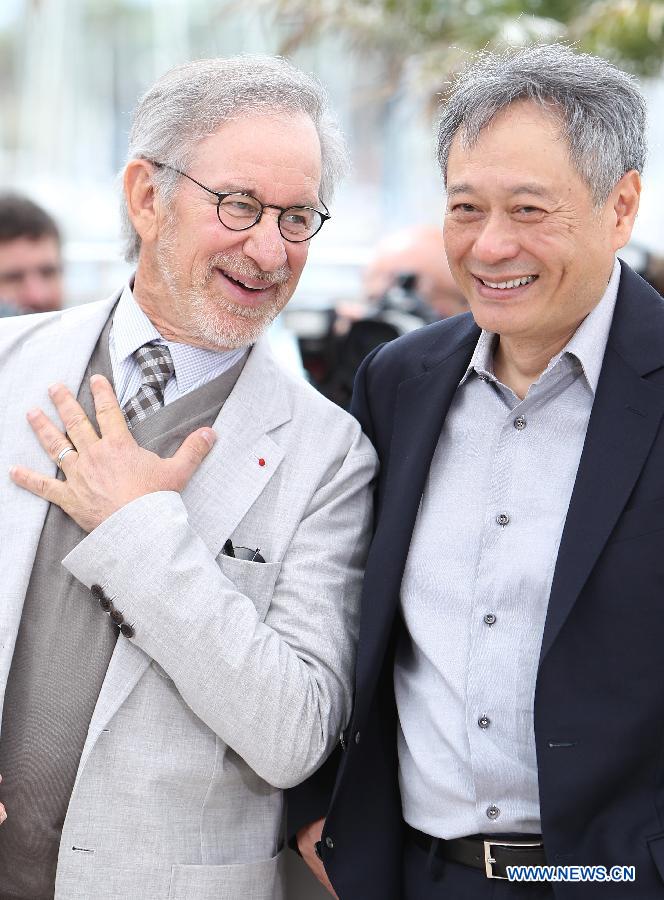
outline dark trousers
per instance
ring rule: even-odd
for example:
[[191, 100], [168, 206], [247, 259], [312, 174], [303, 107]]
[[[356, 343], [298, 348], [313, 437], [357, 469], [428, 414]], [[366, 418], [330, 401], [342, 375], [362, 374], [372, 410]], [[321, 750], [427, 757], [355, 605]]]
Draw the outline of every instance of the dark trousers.
[[404, 853], [403, 876], [404, 880], [402, 894], [403, 900], [553, 900], [553, 891], [547, 883], [519, 883], [487, 878], [483, 870], [455, 863], [429, 858], [429, 854], [407, 838]]

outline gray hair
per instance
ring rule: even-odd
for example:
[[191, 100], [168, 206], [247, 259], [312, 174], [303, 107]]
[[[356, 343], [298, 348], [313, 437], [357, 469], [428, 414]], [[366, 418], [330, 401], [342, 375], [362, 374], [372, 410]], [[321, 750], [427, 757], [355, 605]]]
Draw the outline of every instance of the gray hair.
[[642, 173], [646, 155], [646, 104], [635, 79], [604, 59], [575, 51], [562, 44], [532, 46], [502, 53], [482, 52], [475, 57], [469, 68], [458, 77], [440, 115], [437, 137], [439, 163], [446, 181], [449, 150], [455, 135], [459, 132], [464, 146], [473, 147], [481, 132], [500, 111], [515, 101], [525, 100], [535, 102], [561, 119], [563, 137], [567, 140], [571, 162], [587, 184], [596, 205], [603, 204], [620, 178], [631, 169]]
[[[214, 133], [226, 121], [249, 115], [268, 113], [307, 114], [314, 124], [321, 144], [322, 164], [320, 199], [328, 204], [338, 179], [350, 168], [347, 148], [335, 115], [330, 108], [326, 92], [318, 80], [298, 69], [284, 58], [254, 55], [196, 60], [174, 68], [160, 77], [138, 102], [129, 138], [128, 159], [144, 158], [186, 170], [200, 141]], [[122, 206], [122, 227], [125, 240], [125, 256], [128, 262], [137, 260], [141, 240], [130, 221], [124, 196]], [[175, 191], [178, 175], [162, 167], [154, 172], [153, 183], [166, 203], [170, 202]]]

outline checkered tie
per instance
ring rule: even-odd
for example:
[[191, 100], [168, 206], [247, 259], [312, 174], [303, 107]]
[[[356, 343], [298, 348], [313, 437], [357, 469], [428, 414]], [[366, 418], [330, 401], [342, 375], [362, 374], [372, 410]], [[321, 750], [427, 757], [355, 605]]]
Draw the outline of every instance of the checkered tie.
[[128, 427], [132, 428], [139, 422], [145, 419], [164, 405], [164, 388], [174, 372], [174, 367], [168, 346], [164, 344], [146, 344], [136, 350], [133, 355], [141, 368], [142, 384], [137, 393], [124, 404], [123, 411]]

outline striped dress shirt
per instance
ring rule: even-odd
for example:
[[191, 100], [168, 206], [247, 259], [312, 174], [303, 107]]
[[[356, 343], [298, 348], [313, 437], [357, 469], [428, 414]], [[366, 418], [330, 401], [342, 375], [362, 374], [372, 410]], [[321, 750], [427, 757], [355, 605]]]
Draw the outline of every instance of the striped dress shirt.
[[138, 348], [151, 341], [168, 345], [174, 365], [174, 375], [166, 385], [164, 393], [164, 406], [217, 377], [241, 360], [249, 348], [233, 350], [216, 351], [165, 340], [134, 299], [131, 287], [126, 285], [116, 306], [109, 341], [109, 350], [116, 394], [120, 407], [136, 394], [141, 385], [141, 370], [133, 355]]

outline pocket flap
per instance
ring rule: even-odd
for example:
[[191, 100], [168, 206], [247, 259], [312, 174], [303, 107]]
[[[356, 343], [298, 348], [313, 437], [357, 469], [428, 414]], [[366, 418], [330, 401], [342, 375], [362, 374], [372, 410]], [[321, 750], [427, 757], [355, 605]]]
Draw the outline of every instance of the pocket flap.
[[644, 536], [664, 529], [664, 499], [660, 499], [628, 508], [623, 511], [609, 539], [611, 543], [618, 542]]
[[285, 852], [283, 849], [279, 854], [271, 859], [252, 863], [214, 866], [196, 865], [173, 865], [172, 870], [169, 900], [239, 900], [239, 898], [251, 898], [251, 900], [285, 900]]

